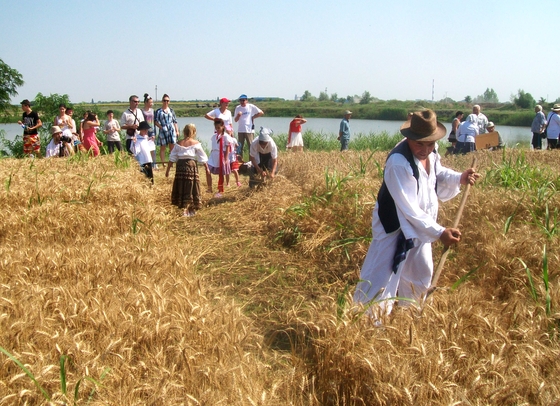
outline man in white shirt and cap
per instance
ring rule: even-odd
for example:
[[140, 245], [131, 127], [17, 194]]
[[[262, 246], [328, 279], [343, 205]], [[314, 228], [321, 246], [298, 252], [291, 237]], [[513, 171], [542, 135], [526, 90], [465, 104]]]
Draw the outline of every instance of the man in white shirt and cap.
[[443, 201], [449, 200], [459, 193], [460, 185], [473, 184], [479, 176], [472, 167], [461, 173], [442, 166], [437, 149], [437, 140], [446, 136], [446, 127], [437, 120], [436, 114], [431, 109], [411, 114], [409, 120], [401, 126], [401, 133], [406, 137], [390, 152], [385, 165], [384, 178], [373, 213], [372, 226], [373, 238], [364, 262], [354, 296], [354, 301], [369, 306], [375, 303], [379, 303], [379, 308], [369, 310], [377, 317], [391, 312], [396, 297], [404, 299], [404, 304], [416, 301], [420, 301], [430, 287], [433, 271], [432, 242], [439, 240], [446, 246], [459, 242], [461, 234], [459, 230], [454, 228], [445, 228], [437, 223], [438, 205], [438, 198]]

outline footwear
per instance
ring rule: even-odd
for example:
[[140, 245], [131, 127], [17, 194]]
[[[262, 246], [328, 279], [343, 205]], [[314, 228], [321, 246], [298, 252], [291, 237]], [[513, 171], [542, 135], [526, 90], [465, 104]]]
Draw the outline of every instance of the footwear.
[[223, 196], [223, 194], [219, 192], [215, 194], [214, 197], [217, 198], [222, 198]]
[[236, 183], [237, 187], [241, 187], [242, 186], [241, 182], [237, 181], [239, 182]]
[[208, 189], [207, 188], [206, 193], [212, 193], [214, 192], [210, 189]]

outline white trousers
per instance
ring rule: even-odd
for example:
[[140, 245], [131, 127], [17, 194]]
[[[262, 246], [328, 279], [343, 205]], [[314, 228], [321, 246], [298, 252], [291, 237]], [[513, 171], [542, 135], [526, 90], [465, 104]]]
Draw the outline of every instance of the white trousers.
[[[431, 243], [421, 243], [407, 252], [405, 260], [400, 263], [396, 275], [392, 270], [393, 259], [396, 249], [397, 238], [401, 230], [398, 230], [379, 240], [373, 240], [370, 246], [361, 270], [360, 279], [354, 295], [354, 301], [368, 306], [374, 303], [379, 304], [377, 309], [370, 307], [370, 313], [375, 313], [379, 316], [384, 313], [389, 315], [396, 299], [411, 299], [420, 302], [430, 286], [433, 273], [433, 264]], [[401, 304], [407, 305], [411, 302], [401, 300]], [[419, 243], [416, 239], [415, 244]]]

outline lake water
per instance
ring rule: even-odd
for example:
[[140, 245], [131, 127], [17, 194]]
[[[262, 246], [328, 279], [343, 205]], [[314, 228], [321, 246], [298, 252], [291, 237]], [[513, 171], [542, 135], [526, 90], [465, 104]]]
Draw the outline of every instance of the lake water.
[[[351, 134], [354, 135], [387, 132], [390, 134], [398, 133], [402, 122], [396, 121], [350, 119]], [[529, 127], [524, 127], [502, 126], [498, 125], [496, 128], [500, 133], [505, 143], [510, 146], [517, 144], [529, 145], [532, 135]], [[188, 123], [194, 123], [197, 128], [197, 138], [207, 146], [210, 145], [210, 138], [213, 133], [213, 123], [203, 117], [182, 117], [177, 119], [180, 130]], [[341, 119], [321, 118], [308, 118], [306, 124], [302, 128], [326, 134], [338, 135], [338, 131]], [[289, 124], [292, 118], [272, 117], [263, 116], [255, 121], [255, 127], [258, 132], [261, 126], [272, 129], [275, 134], [286, 134], [289, 128]], [[0, 130], [4, 130], [7, 139], [12, 140], [19, 134], [22, 134], [22, 128], [16, 123], [12, 124], [0, 124]], [[444, 123], [449, 134], [451, 127], [451, 123]]]

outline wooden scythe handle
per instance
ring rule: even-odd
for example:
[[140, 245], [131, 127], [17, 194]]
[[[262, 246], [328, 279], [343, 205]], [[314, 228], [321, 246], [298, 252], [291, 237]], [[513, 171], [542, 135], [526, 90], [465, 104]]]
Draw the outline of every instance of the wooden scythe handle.
[[[426, 295], [426, 297], [432, 293], [435, 289], [440, 276], [448, 254], [450, 246], [446, 246], [443, 252], [435, 272], [432, 279], [431, 286]], [[453, 223], [452, 228], [457, 228], [459, 224], [468, 196], [471, 186], [468, 182], [465, 190]], [[472, 162], [471, 168], [476, 169], [477, 158], [475, 156]]]

